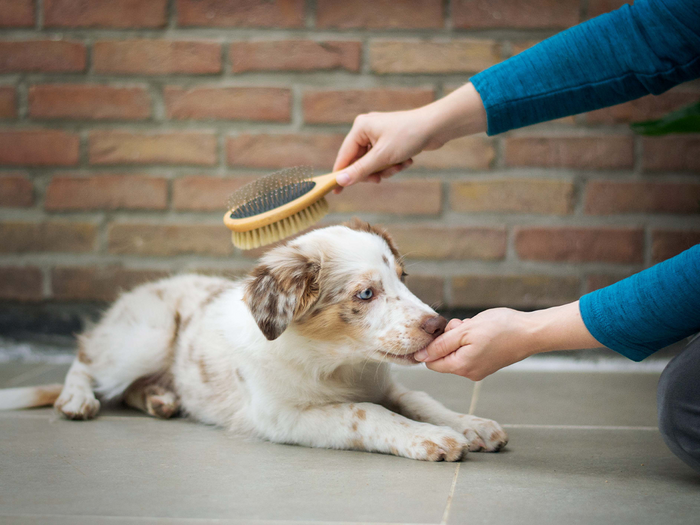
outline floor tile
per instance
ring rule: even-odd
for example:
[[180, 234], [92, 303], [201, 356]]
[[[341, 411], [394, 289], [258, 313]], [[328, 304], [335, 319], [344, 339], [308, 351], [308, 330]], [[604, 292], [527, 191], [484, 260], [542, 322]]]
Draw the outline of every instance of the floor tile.
[[[635, 426], [657, 426], [656, 401], [656, 390], [659, 374], [651, 373], [529, 372], [501, 371], [485, 379], [482, 384], [476, 411], [477, 415], [493, 419], [503, 424], [592, 425]], [[469, 407], [473, 383], [464, 378], [421, 370], [408, 370], [397, 373], [398, 380], [406, 386], [415, 389], [424, 390], [453, 410], [466, 412]]]
[[103, 418], [88, 422], [72, 422], [39, 416], [29, 417], [9, 414], [0, 417], [0, 468], [3, 489], [0, 493], [0, 508], [5, 515], [26, 515], [141, 516], [191, 518], [217, 518], [367, 522], [440, 523], [456, 466], [449, 463], [426, 463], [390, 456], [358, 452], [322, 450], [245, 440], [231, 436], [222, 430], [181, 420], [160, 421], [149, 418]]
[[658, 431], [513, 429], [507, 452], [496, 454], [471, 454], [461, 467], [449, 515], [449, 523], [490, 524], [609, 524], [697, 524], [700, 513], [700, 476], [675, 457], [665, 446]]

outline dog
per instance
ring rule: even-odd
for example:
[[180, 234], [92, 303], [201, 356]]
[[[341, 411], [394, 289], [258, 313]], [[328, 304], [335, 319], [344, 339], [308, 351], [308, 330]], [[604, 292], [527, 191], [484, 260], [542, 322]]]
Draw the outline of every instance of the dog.
[[507, 444], [507, 435], [496, 422], [450, 411], [425, 393], [407, 390], [392, 379], [389, 364], [418, 364], [412, 355], [445, 331], [446, 320], [412, 294], [402, 281], [406, 275], [397, 247], [386, 231], [355, 219], [348, 224], [317, 229], [269, 250], [247, 278], [237, 281], [198, 275], [177, 276], [142, 285], [122, 295], [95, 326], [78, 337], [78, 353], [61, 390], [53, 386], [0, 390], [0, 408], [18, 408], [51, 404], [67, 419], [93, 419], [101, 408], [96, 393], [104, 400], [116, 399], [156, 417], [167, 419], [181, 411], [196, 420], [274, 442], [324, 448], [372, 451], [428, 461], [458, 461], [469, 451], [498, 451]]

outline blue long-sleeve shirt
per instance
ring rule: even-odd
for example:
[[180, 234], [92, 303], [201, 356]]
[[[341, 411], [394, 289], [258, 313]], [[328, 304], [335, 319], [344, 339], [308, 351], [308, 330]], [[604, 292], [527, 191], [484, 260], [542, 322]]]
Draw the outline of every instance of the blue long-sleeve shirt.
[[[517, 55], [472, 77], [471, 81], [481, 97], [486, 109], [489, 135], [537, 123], [618, 104], [650, 94], [660, 94], [678, 84], [700, 77], [700, 0], [637, 0], [634, 4], [595, 18], [556, 35]], [[580, 311], [586, 327], [600, 343], [634, 360], [641, 360], [660, 348], [700, 331], [700, 244], [686, 252], [611, 286], [583, 296], [580, 300]]]
[[558, 34], [515, 56], [472, 77], [471, 82], [479, 93], [486, 109], [489, 135], [541, 122], [618, 104], [650, 94], [660, 94], [678, 84], [700, 77], [700, 2], [696, 0], [637, 0], [634, 4], [597, 17]]

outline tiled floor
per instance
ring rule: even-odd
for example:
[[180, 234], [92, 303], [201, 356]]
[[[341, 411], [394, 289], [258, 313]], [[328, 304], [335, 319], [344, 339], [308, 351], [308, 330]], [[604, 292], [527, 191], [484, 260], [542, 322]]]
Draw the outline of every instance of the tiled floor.
[[[205, 524], [400, 523], [589, 524], [616, 523], [653, 524], [700, 524], [700, 477], [668, 452], [656, 428], [655, 390], [658, 373], [502, 372], [483, 381], [476, 412], [505, 424], [511, 439], [508, 449], [498, 454], [472, 454], [462, 463], [425, 463], [378, 454], [312, 449], [237, 439], [220, 430], [183, 420], [158, 421], [118, 407], [104, 410], [95, 422], [69, 422], [55, 418], [49, 408], [0, 413], [0, 524], [69, 524], [160, 523]], [[427, 391], [455, 410], [467, 411], [471, 400], [470, 381], [414, 369], [396, 372], [405, 385]], [[0, 365], [0, 387], [17, 386], [61, 381], [67, 365], [5, 364]]]

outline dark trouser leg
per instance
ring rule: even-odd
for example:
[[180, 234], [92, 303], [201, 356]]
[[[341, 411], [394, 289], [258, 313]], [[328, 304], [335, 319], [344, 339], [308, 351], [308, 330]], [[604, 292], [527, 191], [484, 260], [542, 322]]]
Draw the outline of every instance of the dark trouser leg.
[[700, 336], [694, 339], [684, 350], [669, 363], [663, 372], [659, 381], [657, 397], [659, 420], [659, 427], [665, 442], [674, 454], [691, 467], [700, 472]]

